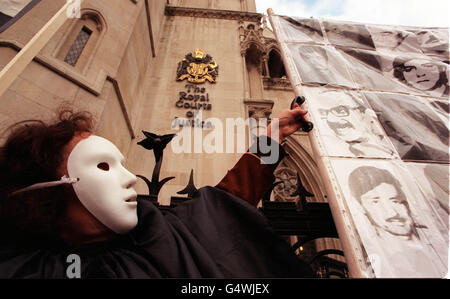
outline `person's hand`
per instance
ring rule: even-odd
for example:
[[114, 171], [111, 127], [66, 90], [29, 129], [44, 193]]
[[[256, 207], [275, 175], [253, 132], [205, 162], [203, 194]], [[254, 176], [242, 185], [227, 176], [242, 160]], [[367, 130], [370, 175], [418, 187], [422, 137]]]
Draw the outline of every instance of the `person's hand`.
[[[302, 124], [299, 120], [307, 121], [306, 116], [308, 112], [307, 110], [303, 110], [298, 104], [295, 104], [295, 108], [293, 110], [287, 109], [283, 111], [274, 119], [272, 121], [267, 128], [267, 136], [271, 138], [280, 143], [287, 137], [301, 128]], [[275, 122], [278, 124], [278, 135], [277, 132]]]

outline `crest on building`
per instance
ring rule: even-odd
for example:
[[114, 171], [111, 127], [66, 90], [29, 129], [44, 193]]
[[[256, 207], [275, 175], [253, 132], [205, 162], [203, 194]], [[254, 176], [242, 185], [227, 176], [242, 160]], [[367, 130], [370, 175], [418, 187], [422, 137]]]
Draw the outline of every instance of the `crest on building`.
[[190, 53], [185, 56], [182, 61], [179, 62], [177, 72], [177, 80], [179, 81], [188, 80], [188, 82], [198, 84], [205, 83], [207, 80], [211, 83], [215, 83], [218, 75], [218, 66], [211, 56], [200, 49], [195, 49], [194, 54]]

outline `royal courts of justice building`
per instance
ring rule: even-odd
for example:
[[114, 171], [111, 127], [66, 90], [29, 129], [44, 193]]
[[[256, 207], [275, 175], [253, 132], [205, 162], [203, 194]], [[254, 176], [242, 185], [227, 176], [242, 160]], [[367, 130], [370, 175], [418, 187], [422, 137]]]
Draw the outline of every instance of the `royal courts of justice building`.
[[[172, 134], [180, 131], [174, 129], [174, 121], [182, 126], [202, 127], [203, 135], [209, 134], [207, 125], [193, 121], [200, 110], [204, 119], [217, 118], [225, 124], [227, 119], [270, 118], [289, 107], [294, 94], [284, 69], [279, 47], [264, 15], [256, 12], [255, 0], [84, 0], [78, 17], [68, 19], [0, 98], [0, 124], [1, 130], [16, 122], [27, 119], [53, 120], [62, 104], [72, 105], [76, 110], [88, 110], [95, 118], [95, 134], [113, 141], [126, 157], [126, 167], [133, 173], [149, 177], [155, 166], [154, 155], [136, 143], [144, 138], [143, 130], [157, 134]], [[168, 205], [172, 196], [187, 186], [192, 169], [195, 185], [199, 187], [216, 185], [243, 154], [235, 151], [227, 153], [224, 144], [223, 153], [174, 153], [170, 145], [165, 149], [161, 177], [175, 177], [162, 188], [158, 198], [161, 205]], [[327, 202], [326, 195], [307, 134], [299, 131], [288, 138], [284, 147], [289, 156], [282, 161], [275, 173], [278, 180], [283, 182], [283, 188], [276, 188], [272, 194], [273, 201], [295, 201], [299, 199], [291, 196], [297, 186], [297, 173], [301, 177], [304, 188], [315, 195], [308, 201]], [[6, 65], [52, 17], [67, 2], [63, 0], [42, 0], [0, 34], [0, 68]], [[193, 58], [201, 59], [211, 73], [198, 83], [194, 77], [183, 78], [183, 62]], [[302, 249], [312, 254], [325, 249], [340, 249], [339, 239], [319, 239]], [[135, 189], [142, 195], [148, 191], [145, 181], [139, 180]], [[337, 265], [346, 260], [341, 257], [332, 256]], [[295, 242], [295, 236], [291, 236], [291, 242]], [[250, 138], [246, 132], [245, 141]]]

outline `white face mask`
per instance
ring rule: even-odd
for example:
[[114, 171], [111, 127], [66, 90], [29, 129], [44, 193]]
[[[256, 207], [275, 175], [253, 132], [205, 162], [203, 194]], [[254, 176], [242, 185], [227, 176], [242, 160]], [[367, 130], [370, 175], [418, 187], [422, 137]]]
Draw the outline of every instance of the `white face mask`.
[[136, 176], [123, 167], [124, 157], [114, 144], [103, 138], [96, 136], [91, 136], [80, 141], [74, 148], [70, 154], [68, 159], [67, 166], [69, 177], [79, 179], [79, 181], [73, 185], [74, 190], [78, 198], [88, 211], [107, 227], [113, 231], [120, 234], [126, 233], [133, 229], [137, 224], [137, 204], [136, 200], [137, 194], [133, 187], [137, 181]]

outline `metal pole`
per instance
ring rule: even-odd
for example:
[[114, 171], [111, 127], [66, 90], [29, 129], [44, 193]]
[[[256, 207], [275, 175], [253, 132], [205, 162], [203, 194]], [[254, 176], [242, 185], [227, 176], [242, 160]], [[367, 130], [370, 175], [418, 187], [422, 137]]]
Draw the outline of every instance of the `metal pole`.
[[[330, 207], [333, 217], [345, 255], [349, 271], [350, 277], [365, 277], [359, 264], [363, 263], [363, 256], [359, 251], [357, 239], [353, 230], [346, 227], [349, 222], [348, 215], [344, 216], [342, 213], [343, 207], [333, 186], [337, 184], [335, 178], [331, 177], [330, 173], [332, 173], [329, 158], [322, 155], [318, 139], [317, 131], [314, 130], [308, 134], [313, 151], [315, 159], [319, 168], [319, 172], [322, 178], [328, 197]], [[283, 59], [286, 71], [296, 96], [304, 96], [301, 83], [301, 79], [297, 76], [296, 67], [292, 61], [286, 57], [286, 45], [280, 42], [280, 34], [277, 20], [273, 20], [274, 11], [270, 7], [267, 11], [272, 28], [275, 35], [280, 46]], [[305, 103], [307, 107], [308, 97]]]

